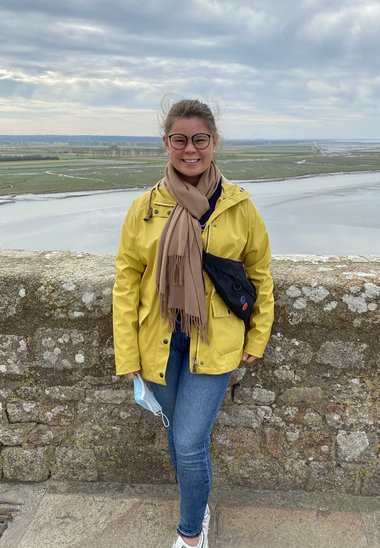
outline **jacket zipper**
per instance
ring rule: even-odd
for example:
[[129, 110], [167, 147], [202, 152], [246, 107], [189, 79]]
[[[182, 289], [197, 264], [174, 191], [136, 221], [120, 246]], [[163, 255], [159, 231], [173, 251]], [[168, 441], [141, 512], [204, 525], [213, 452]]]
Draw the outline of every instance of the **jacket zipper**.
[[206, 244], [206, 248], [205, 250], [207, 253], [209, 245], [210, 227], [210, 224], [207, 228], [207, 233]]
[[195, 354], [192, 361], [192, 372], [195, 373], [197, 372], [197, 354], [198, 346], [199, 334], [197, 334], [196, 346], [195, 350]]

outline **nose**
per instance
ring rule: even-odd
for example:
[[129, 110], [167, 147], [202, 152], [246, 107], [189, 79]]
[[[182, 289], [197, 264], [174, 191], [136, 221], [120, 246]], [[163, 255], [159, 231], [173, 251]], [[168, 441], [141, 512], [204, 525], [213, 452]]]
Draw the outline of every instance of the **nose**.
[[188, 151], [192, 152], [197, 150], [193, 143], [191, 138], [188, 138], [187, 144], [186, 145], [184, 149], [185, 151], [190, 152]]

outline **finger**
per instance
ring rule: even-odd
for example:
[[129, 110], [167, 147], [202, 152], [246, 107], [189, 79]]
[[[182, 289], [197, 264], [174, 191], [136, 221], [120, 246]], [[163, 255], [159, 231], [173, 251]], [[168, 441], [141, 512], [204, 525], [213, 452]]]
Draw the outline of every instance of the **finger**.
[[133, 373], [129, 373], [123, 376], [129, 380], [132, 380], [138, 377], [139, 372], [131, 372]]
[[242, 361], [244, 361], [248, 363], [253, 363], [257, 358], [256, 356], [252, 355], [249, 354], [244, 352], [242, 356]]

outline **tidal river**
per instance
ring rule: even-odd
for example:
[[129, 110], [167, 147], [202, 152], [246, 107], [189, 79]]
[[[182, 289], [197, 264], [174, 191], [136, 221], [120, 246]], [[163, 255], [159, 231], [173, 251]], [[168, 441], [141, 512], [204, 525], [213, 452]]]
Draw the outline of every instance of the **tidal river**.
[[[273, 181], [243, 181], [237, 182], [252, 194], [252, 199], [258, 208], [266, 224], [270, 237], [273, 254], [289, 254], [380, 255], [380, 172], [365, 173], [343, 174]], [[61, 194], [5, 196], [0, 197], [0, 249], [66, 250], [95, 253], [116, 253], [121, 227], [127, 211], [135, 197], [142, 193], [143, 189], [132, 190], [65, 193]]]

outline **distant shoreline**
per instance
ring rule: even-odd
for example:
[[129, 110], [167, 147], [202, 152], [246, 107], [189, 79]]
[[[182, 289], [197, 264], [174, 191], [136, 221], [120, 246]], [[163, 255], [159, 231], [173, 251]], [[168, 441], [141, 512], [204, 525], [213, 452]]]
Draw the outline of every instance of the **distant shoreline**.
[[[13, 193], [6, 195], [0, 195], [0, 205], [18, 201], [18, 197], [42, 197], [55, 199], [60, 198], [89, 196], [93, 195], [132, 191], [147, 191], [155, 185], [148, 186], [144, 185], [137, 185], [133, 187], [120, 188], [114, 189], [108, 188], [71, 191], [30, 192], [25, 192]], [[360, 171], [345, 171], [326, 173], [320, 173], [296, 176], [263, 178], [257, 179], [227, 179], [234, 184], [255, 183], [284, 182], [292, 180], [308, 179], [318, 177], [329, 177], [355, 174], [360, 175], [371, 173], [380, 173], [380, 170], [365, 170]]]
[[[17, 157], [18, 161], [0, 162], [0, 195], [11, 201], [22, 195], [47, 195], [67, 193], [106, 192], [139, 188], [143, 190], [149, 188], [162, 178], [167, 159], [163, 144], [152, 143], [153, 138], [128, 138], [128, 143], [111, 144], [111, 139], [105, 143], [100, 136], [98, 143], [52, 144], [0, 145], [0, 157]], [[216, 162], [226, 179], [238, 182], [262, 183], [312, 177], [374, 172], [380, 171], [380, 141], [365, 142], [336, 140], [307, 142], [293, 141], [239, 140], [225, 142], [221, 150], [216, 153]], [[44, 156], [56, 156], [58, 160], [42, 160]], [[26, 160], [34, 155], [39, 157], [35, 160]]]

